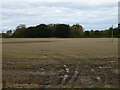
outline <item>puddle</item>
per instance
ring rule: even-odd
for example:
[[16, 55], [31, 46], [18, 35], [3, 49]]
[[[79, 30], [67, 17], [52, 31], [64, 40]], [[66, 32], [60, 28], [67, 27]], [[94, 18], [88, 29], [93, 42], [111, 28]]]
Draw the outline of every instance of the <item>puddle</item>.
[[90, 77], [88, 76], [81, 76], [80, 79], [81, 83], [85, 85], [91, 85], [93, 83]]

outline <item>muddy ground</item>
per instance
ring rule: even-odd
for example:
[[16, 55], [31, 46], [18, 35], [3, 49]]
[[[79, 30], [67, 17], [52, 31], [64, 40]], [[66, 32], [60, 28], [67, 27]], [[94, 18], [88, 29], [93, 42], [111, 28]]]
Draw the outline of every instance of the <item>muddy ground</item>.
[[119, 39], [115, 38], [113, 43], [112, 43], [110, 38], [91, 38], [93, 39], [86, 38], [76, 39], [70, 38], [72, 39], [66, 39], [62, 38], [62, 39], [53, 38], [45, 39], [47, 38], [39, 39], [29, 39], [23, 38], [25, 39], [3, 39], [3, 87], [16, 88], [113, 88], [118, 87], [118, 40]]

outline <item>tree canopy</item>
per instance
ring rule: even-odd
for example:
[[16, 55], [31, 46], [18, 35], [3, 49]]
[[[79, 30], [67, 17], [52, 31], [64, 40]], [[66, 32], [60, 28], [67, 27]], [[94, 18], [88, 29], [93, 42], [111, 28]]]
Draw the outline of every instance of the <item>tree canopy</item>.
[[17, 26], [15, 30], [14, 29], [14, 33], [13, 30], [9, 30], [5, 33], [2, 33], [2, 37], [11, 38], [9, 37], [20, 38], [47, 38], [52, 37], [67, 38], [78, 38], [83, 37], [88, 38], [92, 38], [107, 37], [111, 37], [113, 33], [113, 37], [120, 37], [120, 29], [118, 28], [113, 28], [109, 27], [111, 28], [104, 30], [96, 30], [84, 31], [83, 27], [81, 25], [77, 24], [75, 24], [71, 26], [67, 24], [51, 24], [45, 25], [47, 24], [41, 24], [36, 26], [30, 27], [26, 27], [26, 25], [20, 24], [21, 25]]

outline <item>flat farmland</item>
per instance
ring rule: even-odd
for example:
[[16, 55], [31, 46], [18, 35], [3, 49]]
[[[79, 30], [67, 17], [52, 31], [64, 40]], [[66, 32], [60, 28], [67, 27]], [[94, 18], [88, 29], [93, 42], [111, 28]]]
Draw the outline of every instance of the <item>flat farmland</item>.
[[105, 88], [118, 87], [118, 38], [114, 38], [112, 43], [112, 38], [15, 38], [11, 38], [9, 39], [3, 39], [2, 45], [3, 49], [2, 54], [3, 52], [3, 86], [13, 88], [11, 87], [18, 88], [47, 88], [48, 86], [51, 88], [87, 88], [85, 87], [92, 88]]

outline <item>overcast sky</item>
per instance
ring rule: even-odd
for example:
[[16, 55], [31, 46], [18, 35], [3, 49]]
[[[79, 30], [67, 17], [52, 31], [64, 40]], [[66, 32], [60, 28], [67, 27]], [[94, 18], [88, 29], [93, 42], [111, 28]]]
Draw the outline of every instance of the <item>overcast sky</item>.
[[86, 30], [92, 30], [90, 29], [96, 30], [100, 29], [98, 30], [106, 29], [113, 25], [116, 27], [118, 23], [118, 1], [120, 0], [8, 0], [2, 0], [0, 3], [3, 5], [1, 6], [0, 7], [0, 17], [2, 17], [2, 25], [0, 25], [0, 29], [1, 27], [3, 32], [10, 29], [14, 29], [20, 24], [26, 24], [27, 28], [29, 26], [34, 26], [42, 23], [49, 24], [54, 23], [52, 24], [61, 23], [70, 24], [70, 25], [78, 23], [78, 24], [82, 25], [85, 29]]

